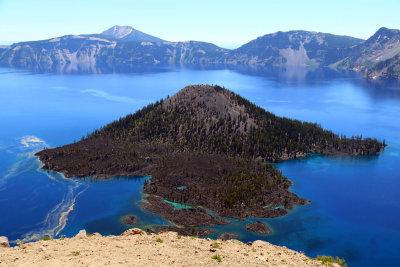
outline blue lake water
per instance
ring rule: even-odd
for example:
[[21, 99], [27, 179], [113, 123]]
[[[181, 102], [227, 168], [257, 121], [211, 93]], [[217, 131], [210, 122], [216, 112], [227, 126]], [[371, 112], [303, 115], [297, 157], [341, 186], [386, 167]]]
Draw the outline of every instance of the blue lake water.
[[64, 179], [60, 174], [40, 170], [40, 163], [33, 154], [44, 147], [53, 147], [69, 143], [115, 119], [137, 110], [147, 104], [173, 94], [188, 84], [218, 84], [238, 93], [277, 115], [320, 123], [323, 127], [348, 136], [361, 134], [386, 140], [388, 146], [380, 156], [368, 157], [326, 157], [317, 155], [312, 158], [288, 161], [275, 165], [296, 184], [291, 189], [300, 196], [312, 200], [310, 204], [296, 208], [284, 217], [262, 220], [270, 225], [274, 233], [268, 237], [249, 232], [243, 229], [246, 224], [257, 219], [245, 221], [232, 220], [231, 224], [215, 227], [216, 231], [211, 237], [216, 237], [224, 231], [237, 233], [242, 241], [260, 239], [306, 252], [310, 256], [324, 254], [344, 257], [350, 266], [396, 266], [400, 260], [400, 161], [400, 86], [395, 83], [384, 83], [368, 82], [358, 77], [343, 77], [330, 73], [310, 73], [305, 70], [288, 70], [284, 72], [272, 72], [217, 70], [180, 70], [142, 73], [91, 75], [36, 74], [10, 69], [0, 69], [0, 235], [6, 235], [11, 240], [34, 240], [46, 236], [73, 236], [81, 229], [104, 234], [119, 234], [130, 227], [121, 222], [123, 215], [132, 214], [138, 217], [137, 227], [146, 228], [152, 225], [170, 224], [155, 214], [143, 210], [140, 206], [142, 185], [146, 177], [121, 177], [104, 181], [93, 181], [89, 179]]

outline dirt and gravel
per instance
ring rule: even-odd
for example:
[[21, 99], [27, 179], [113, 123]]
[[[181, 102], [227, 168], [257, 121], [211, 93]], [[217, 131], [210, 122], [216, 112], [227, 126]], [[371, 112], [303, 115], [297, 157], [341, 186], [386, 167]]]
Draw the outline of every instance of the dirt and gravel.
[[174, 232], [164, 232], [157, 234], [148, 234], [138, 229], [131, 229], [119, 236], [108, 236], [79, 234], [73, 238], [58, 239], [22, 244], [13, 248], [0, 247], [0, 266], [136, 266], [244, 266], [248, 267], [253, 266], [324, 266], [321, 262], [310, 259], [304, 254], [282, 247], [276, 246], [263, 241], [258, 241], [248, 244], [235, 240], [224, 241], [181, 236]]

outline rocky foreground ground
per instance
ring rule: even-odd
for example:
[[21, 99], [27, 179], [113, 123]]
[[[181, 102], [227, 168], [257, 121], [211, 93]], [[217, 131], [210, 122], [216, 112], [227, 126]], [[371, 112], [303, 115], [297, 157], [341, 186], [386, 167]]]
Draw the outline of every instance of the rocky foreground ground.
[[[326, 266], [322, 262], [308, 258], [306, 255], [286, 248], [273, 245], [263, 241], [257, 241], [246, 244], [236, 240], [225, 241], [179, 236], [174, 232], [164, 232], [157, 234], [148, 234], [138, 229], [131, 229], [119, 236], [102, 236], [98, 234], [90, 235], [82, 233], [73, 238], [57, 239], [24, 244], [14, 247], [0, 247], [0, 266], [127, 266], [252, 266]], [[334, 264], [330, 266], [338, 266]]]

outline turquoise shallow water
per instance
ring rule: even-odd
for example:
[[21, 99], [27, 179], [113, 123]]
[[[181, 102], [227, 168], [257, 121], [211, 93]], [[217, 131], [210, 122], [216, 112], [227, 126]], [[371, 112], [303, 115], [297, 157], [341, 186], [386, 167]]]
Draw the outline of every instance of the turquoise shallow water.
[[361, 134], [384, 139], [389, 145], [381, 156], [369, 157], [327, 157], [315, 155], [311, 158], [289, 161], [275, 165], [295, 183], [291, 190], [312, 202], [304, 207], [297, 207], [286, 216], [272, 219], [260, 219], [270, 225], [274, 232], [271, 236], [258, 235], [244, 230], [244, 225], [257, 219], [242, 221], [232, 220], [231, 224], [216, 227], [215, 237], [225, 231], [239, 234], [241, 241], [261, 239], [302, 251], [312, 256], [323, 254], [345, 257], [350, 266], [396, 266], [400, 259], [400, 199], [397, 195], [400, 187], [400, 85], [369, 83], [362, 79], [349, 77], [345, 78], [329, 73], [310, 73], [303, 70], [288, 70], [284, 72], [238, 72], [226, 70], [201, 71], [197, 70], [177, 70], [166, 72], [95, 75], [71, 75], [37, 74], [0, 68], [0, 235], [6, 235], [12, 240], [22, 239], [33, 240], [45, 235], [70, 236], [84, 228], [91, 232], [100, 232], [104, 234], [119, 234], [129, 227], [120, 221], [125, 214], [134, 214], [140, 219], [136, 226], [144, 228], [152, 225], [169, 223], [155, 214], [142, 210], [139, 204], [142, 199], [141, 190], [145, 177], [122, 177], [104, 181], [93, 181], [89, 179], [65, 179], [59, 174], [39, 170], [40, 164], [32, 154], [44, 147], [53, 147], [79, 140], [81, 136], [113, 120], [136, 110], [149, 103], [173, 94], [188, 84], [220, 84], [240, 94], [261, 106], [279, 115], [320, 123], [324, 127], [348, 136]]

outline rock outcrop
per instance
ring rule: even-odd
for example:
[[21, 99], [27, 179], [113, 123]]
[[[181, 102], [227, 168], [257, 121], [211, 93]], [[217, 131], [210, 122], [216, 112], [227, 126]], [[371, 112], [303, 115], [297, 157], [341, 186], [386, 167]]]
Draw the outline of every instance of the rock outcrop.
[[256, 222], [250, 224], [245, 227], [247, 230], [258, 233], [263, 234], [270, 234], [272, 232], [268, 226], [260, 221], [256, 221]]
[[84, 230], [80, 230], [76, 236], [74, 237], [79, 238], [84, 238], [88, 235], [87, 234], [86, 230], [82, 229]]
[[8, 238], [4, 236], [0, 236], [0, 247], [10, 247], [9, 243]]

